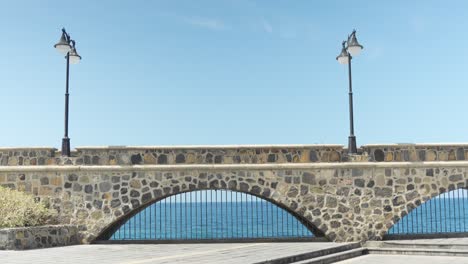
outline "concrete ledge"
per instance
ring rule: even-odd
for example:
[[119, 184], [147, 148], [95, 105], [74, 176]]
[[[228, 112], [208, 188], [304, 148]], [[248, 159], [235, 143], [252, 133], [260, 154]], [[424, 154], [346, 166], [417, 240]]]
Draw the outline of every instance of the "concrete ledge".
[[75, 245], [80, 243], [79, 233], [80, 227], [73, 225], [51, 225], [47, 226], [27, 227], [0, 229], [0, 250], [20, 250], [42, 248], [61, 246]]
[[[137, 150], [160, 149], [238, 149], [245, 149], [268, 148], [276, 149], [279, 148], [284, 148], [288, 149], [293, 148], [344, 148], [344, 145], [338, 144], [248, 144], [244, 145], [160, 145], [138, 146], [117, 145], [105, 146], [79, 146], [75, 148], [76, 151], [87, 150]], [[406, 147], [410, 146], [417, 147], [468, 147], [468, 143], [455, 143], [388, 143], [366, 144], [359, 147], [361, 148], [392, 147]], [[29, 150], [51, 150], [58, 151], [58, 149], [54, 147], [40, 146], [33, 146], [31, 147], [0, 147], [0, 151]]]
[[57, 148], [52, 147], [40, 146], [34, 146], [30, 147], [0, 147], [0, 151], [14, 151], [31, 150], [44, 150], [57, 151]]
[[359, 247], [359, 248], [352, 249], [323, 256], [311, 259], [309, 259], [297, 262], [294, 262], [294, 264], [327, 264], [334, 263], [361, 256], [367, 254], [367, 252], [365, 248], [363, 248]]
[[437, 249], [415, 248], [371, 248], [367, 248], [368, 254], [381, 254], [388, 255], [392, 254], [407, 255], [414, 255], [435, 256], [461, 256], [468, 257], [468, 251], [464, 250]]
[[384, 147], [406, 147], [410, 146], [417, 147], [467, 147], [468, 143], [387, 143], [385, 144], [370, 144], [362, 145], [361, 148], [365, 148]]
[[69, 165], [55, 165], [33, 166], [0, 166], [0, 172], [37, 172], [60, 171], [124, 171], [177, 171], [200, 170], [293, 170], [328, 169], [358, 169], [381, 168], [461, 168], [468, 167], [468, 161], [457, 161], [443, 162], [438, 161], [434, 162], [387, 162], [383, 163], [375, 162], [334, 163], [288, 163], [266, 164], [199, 164], [187, 165], [183, 164], [179, 165], [114, 165], [92, 166], [81, 165], [77, 166]]
[[[340, 260], [336, 256], [341, 255], [338, 253], [346, 253], [352, 250], [358, 249], [357, 252], [362, 252], [363, 248], [362, 250], [360, 243], [351, 243], [347, 244], [334, 247], [313, 251], [306, 253], [298, 254], [280, 258], [263, 261], [254, 263], [255, 264], [276, 264], [299, 263], [313, 263], [318, 258], [323, 257], [329, 260]], [[328, 258], [331, 254], [336, 254], [334, 259], [332, 256], [332, 259]], [[331, 261], [327, 263], [332, 263]]]
[[390, 249], [394, 248], [417, 249], [434, 249], [457, 250], [468, 251], [468, 244], [463, 244], [464, 241], [447, 243], [448, 242], [442, 243], [440, 238], [434, 239], [440, 242], [431, 241], [432, 239], [426, 241], [410, 240], [404, 240], [396, 241], [398, 240], [390, 241], [366, 241], [364, 245], [369, 248], [383, 248]]
[[312, 148], [316, 149], [325, 148], [336, 148], [341, 149], [345, 146], [338, 144], [282, 144], [274, 145], [268, 144], [260, 145], [253, 144], [251, 145], [180, 145], [144, 146], [86, 146], [76, 147], [76, 150], [80, 151], [83, 150], [140, 150], [163, 149], [176, 150], [185, 149], [189, 150], [202, 149], [256, 149], [260, 148], [277, 149], [291, 149]]

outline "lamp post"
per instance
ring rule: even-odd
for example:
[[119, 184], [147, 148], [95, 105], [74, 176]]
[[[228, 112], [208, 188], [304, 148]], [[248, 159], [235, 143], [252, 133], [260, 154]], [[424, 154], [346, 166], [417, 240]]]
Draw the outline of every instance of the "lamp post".
[[349, 84], [349, 104], [350, 126], [350, 134], [348, 140], [348, 153], [353, 154], [357, 154], [356, 138], [354, 134], [354, 128], [353, 105], [352, 79], [351, 64], [352, 56], [357, 56], [363, 48], [363, 46], [359, 44], [356, 38], [356, 30], [352, 30], [354, 31], [348, 37], [347, 41], [342, 41], [342, 50], [340, 54], [336, 57], [337, 61], [341, 64], [348, 64]]
[[54, 45], [57, 51], [65, 56], [66, 62], [66, 82], [65, 105], [65, 130], [64, 137], [62, 140], [62, 145], [61, 154], [64, 156], [70, 156], [70, 139], [68, 136], [68, 124], [69, 102], [69, 67], [70, 63], [73, 64], [77, 64], [81, 60], [81, 56], [79, 56], [76, 50], [75, 45], [75, 41], [71, 39], [69, 34], [68, 34], [63, 27], [62, 31], [62, 35], [58, 43]]

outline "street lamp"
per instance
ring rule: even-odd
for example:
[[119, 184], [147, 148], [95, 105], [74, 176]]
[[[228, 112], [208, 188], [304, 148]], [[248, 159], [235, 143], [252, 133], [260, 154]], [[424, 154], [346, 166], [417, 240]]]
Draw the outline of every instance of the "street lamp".
[[61, 154], [64, 156], [70, 156], [70, 139], [68, 136], [68, 123], [69, 101], [69, 67], [70, 63], [72, 64], [76, 64], [80, 62], [81, 58], [78, 54], [75, 47], [75, 41], [71, 39], [69, 34], [68, 34], [63, 27], [62, 31], [62, 35], [58, 43], [54, 45], [58, 52], [65, 55], [66, 61], [66, 82], [65, 105], [65, 132], [64, 137], [62, 140], [62, 147]]
[[349, 80], [349, 104], [350, 126], [350, 135], [348, 139], [348, 153], [353, 154], [357, 154], [356, 139], [354, 132], [353, 106], [352, 82], [351, 65], [352, 56], [356, 56], [360, 53], [363, 48], [363, 46], [359, 44], [356, 38], [356, 30], [352, 30], [354, 31], [348, 37], [347, 41], [342, 41], [342, 50], [340, 54], [336, 57], [337, 61], [341, 64], [348, 64]]

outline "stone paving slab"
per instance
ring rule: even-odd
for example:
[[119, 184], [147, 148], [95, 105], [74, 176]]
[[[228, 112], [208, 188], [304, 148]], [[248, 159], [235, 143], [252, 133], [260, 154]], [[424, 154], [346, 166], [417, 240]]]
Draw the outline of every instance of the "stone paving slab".
[[365, 255], [360, 257], [354, 258], [348, 260], [336, 262], [336, 264], [391, 264], [401, 263], [410, 264], [468, 264], [468, 258], [464, 257], [433, 256], [420, 256], [398, 255], [372, 255]]
[[346, 243], [327, 243], [310, 242], [306, 243], [237, 243], [215, 244], [199, 244], [133, 245], [83, 245], [55, 248], [41, 249], [25, 251], [0, 251], [0, 264], [31, 264], [70, 263], [85, 264], [94, 263], [105, 264], [109, 263], [130, 264], [141, 264], [154, 263], [163, 264], [176, 263], [180, 264], [213, 263], [232, 264], [237, 263], [246, 264], [299, 254], [343, 245]]

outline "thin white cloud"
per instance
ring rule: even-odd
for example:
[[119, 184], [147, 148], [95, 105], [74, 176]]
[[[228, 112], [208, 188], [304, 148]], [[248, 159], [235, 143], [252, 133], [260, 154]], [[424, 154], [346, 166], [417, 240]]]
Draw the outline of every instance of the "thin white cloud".
[[212, 30], [217, 30], [217, 31], [226, 29], [226, 25], [221, 21], [216, 19], [200, 17], [184, 17], [183, 20], [187, 23], [191, 25], [195, 26]]
[[262, 19], [261, 24], [264, 31], [271, 34], [272, 32], [273, 34], [273, 29], [272, 25], [267, 21], [268, 20]]

